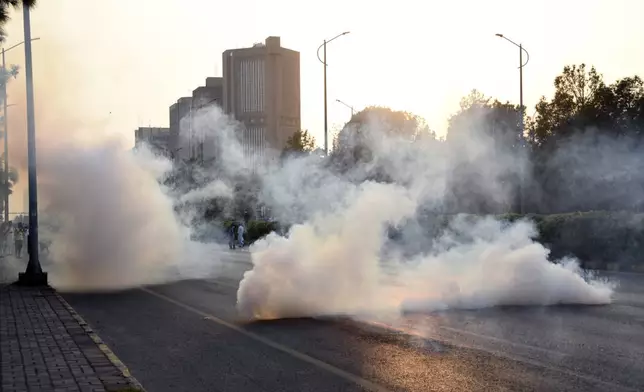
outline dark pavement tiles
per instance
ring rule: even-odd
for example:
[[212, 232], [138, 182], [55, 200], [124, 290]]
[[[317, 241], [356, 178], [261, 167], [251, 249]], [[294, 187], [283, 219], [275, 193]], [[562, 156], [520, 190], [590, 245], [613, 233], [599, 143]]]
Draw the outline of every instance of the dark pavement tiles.
[[0, 285], [0, 392], [29, 392], [42, 391], [87, 392], [134, 390], [143, 390], [139, 383], [128, 374], [127, 370], [67, 303], [52, 288], [29, 288], [12, 285]]

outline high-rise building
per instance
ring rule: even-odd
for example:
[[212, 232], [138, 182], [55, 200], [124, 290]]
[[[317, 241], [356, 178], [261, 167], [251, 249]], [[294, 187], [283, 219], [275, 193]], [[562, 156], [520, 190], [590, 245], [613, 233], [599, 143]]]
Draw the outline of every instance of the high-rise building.
[[169, 150], [176, 161], [192, 159], [198, 162], [211, 158], [215, 152], [214, 140], [206, 140], [208, 136], [200, 125], [198, 118], [201, 109], [214, 105], [223, 107], [223, 77], [207, 77], [204, 85], [193, 90], [192, 96], [179, 98], [177, 102], [169, 107], [170, 139]]
[[167, 155], [169, 151], [170, 139], [170, 132], [169, 128], [153, 127], [139, 127], [135, 132], [135, 147], [137, 147], [143, 143], [147, 143], [150, 148], [156, 153]]
[[191, 125], [192, 97], [182, 97], [174, 104], [170, 106], [169, 111], [170, 134], [169, 141], [169, 151], [170, 155], [176, 162], [189, 159], [191, 156], [190, 132], [192, 128]]
[[265, 41], [248, 48], [226, 50], [222, 55], [224, 85], [223, 92], [224, 111], [245, 125], [240, 138], [245, 154], [253, 163], [257, 164], [267, 157], [269, 151], [278, 152], [282, 150], [288, 138], [296, 131], [300, 129], [301, 120], [300, 113], [300, 59], [299, 52], [281, 47], [280, 37], [268, 37]]
[[[204, 86], [201, 86], [193, 90], [192, 99], [192, 106], [193, 114], [199, 115], [199, 110], [216, 105], [223, 108], [223, 78], [219, 77], [208, 77]], [[193, 125], [198, 129], [193, 129], [191, 148], [191, 157], [200, 161], [211, 160], [216, 155], [216, 142], [212, 135], [206, 133], [204, 127], [197, 121], [193, 117]]]
[[208, 77], [204, 86], [197, 87], [193, 92], [192, 96], [193, 102], [193, 109], [197, 110], [215, 104], [223, 107], [223, 94], [224, 82], [222, 77]]

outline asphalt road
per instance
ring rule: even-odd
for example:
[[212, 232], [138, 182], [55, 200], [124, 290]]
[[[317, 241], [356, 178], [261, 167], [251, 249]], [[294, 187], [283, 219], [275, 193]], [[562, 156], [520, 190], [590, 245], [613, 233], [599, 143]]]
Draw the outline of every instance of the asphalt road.
[[644, 391], [644, 374], [640, 371], [644, 358], [644, 275], [615, 275], [622, 283], [615, 304], [599, 307], [500, 308], [475, 311], [451, 311], [430, 314], [411, 314], [385, 327], [375, 322], [364, 323], [348, 320], [318, 320], [304, 319], [244, 324], [239, 321], [234, 308], [237, 282], [248, 265], [248, 254], [237, 252], [228, 256], [226, 278], [182, 282], [109, 294], [64, 294], [67, 300], [99, 334], [150, 392], [181, 391], [356, 391]]

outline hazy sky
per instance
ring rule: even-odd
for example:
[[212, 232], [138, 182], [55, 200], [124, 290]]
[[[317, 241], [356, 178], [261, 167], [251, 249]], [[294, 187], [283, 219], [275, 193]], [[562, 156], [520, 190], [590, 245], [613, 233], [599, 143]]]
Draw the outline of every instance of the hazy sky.
[[[33, 43], [37, 98], [43, 78], [56, 77], [57, 99], [80, 121], [110, 132], [121, 133], [133, 141], [133, 130], [139, 126], [168, 126], [168, 106], [203, 83], [206, 76], [221, 76], [221, 53], [226, 49], [249, 46], [271, 35], [282, 36], [282, 45], [301, 52], [302, 125], [313, 132], [321, 145], [323, 128], [322, 67], [316, 57], [316, 50], [323, 40], [346, 30], [352, 33], [335, 41], [328, 48], [329, 124], [339, 126], [349, 119], [349, 110], [334, 101], [337, 97], [359, 109], [372, 104], [407, 110], [423, 115], [441, 135], [445, 130], [447, 117], [457, 109], [459, 99], [473, 88], [500, 99], [518, 102], [518, 49], [493, 34], [499, 32], [524, 45], [532, 57], [524, 72], [524, 93], [529, 115], [540, 95], [551, 95], [553, 78], [568, 64], [584, 62], [596, 66], [609, 82], [624, 76], [643, 73], [644, 0], [461, 0], [439, 1], [400, 0], [391, 2], [359, 0], [326, 0], [322, 2], [295, 0], [240, 0], [227, 2], [202, 0], [134, 0], [130, 1], [42, 0], [32, 14], [32, 34], [42, 39]], [[22, 13], [17, 13], [7, 28], [9, 45], [22, 40]], [[9, 63], [23, 64], [24, 52], [15, 49], [6, 56]], [[66, 71], [47, 74], [50, 67]]]

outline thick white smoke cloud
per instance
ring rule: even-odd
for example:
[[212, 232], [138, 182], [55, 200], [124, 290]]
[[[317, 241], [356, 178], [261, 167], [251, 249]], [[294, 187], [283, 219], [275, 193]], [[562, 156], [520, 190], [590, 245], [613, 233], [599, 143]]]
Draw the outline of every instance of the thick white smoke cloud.
[[[197, 242], [191, 239], [192, 230], [174, 209], [174, 201], [160, 181], [172, 170], [172, 163], [163, 157], [155, 156], [144, 146], [136, 151], [126, 149], [120, 140], [110, 138], [100, 139], [85, 143], [75, 139], [60, 139], [42, 143], [39, 152], [40, 165], [39, 186], [41, 204], [41, 237], [51, 243], [49, 253], [45, 256], [53, 285], [62, 290], [113, 290], [194, 277], [201, 277], [216, 272], [219, 260], [216, 245]], [[182, 197], [182, 202], [199, 200], [206, 193], [229, 194], [229, 190], [219, 182], [206, 184], [204, 188], [197, 188]]]
[[[613, 289], [612, 284], [593, 279], [582, 272], [575, 260], [548, 261], [548, 250], [534, 240], [536, 234], [533, 223], [522, 221], [514, 224], [502, 223], [491, 218], [472, 220], [457, 216], [425, 252], [410, 255], [393, 247], [387, 233], [390, 228], [418, 221], [423, 210], [441, 208], [446, 202], [446, 184], [453, 180], [453, 169], [462, 163], [475, 161], [478, 178], [477, 196], [503, 201], [511, 198], [502, 179], [526, 167], [522, 154], [500, 151], [484, 138], [461, 139], [447, 151], [445, 144], [432, 141], [410, 143], [408, 139], [386, 134], [387, 124], [373, 121], [359, 130], [370, 135], [365, 141], [372, 153], [372, 159], [349, 169], [344, 175], [333, 175], [313, 157], [284, 165], [282, 171], [267, 177], [266, 186], [272, 203], [299, 214], [301, 218], [285, 238], [273, 234], [251, 246], [253, 269], [245, 274], [238, 291], [238, 308], [244, 317], [259, 319], [342, 314], [354, 316], [416, 310], [433, 310], [451, 308], [477, 308], [504, 305], [610, 304]], [[416, 232], [403, 231], [403, 243], [430, 242], [429, 236]], [[387, 177], [389, 183], [377, 183], [365, 180], [374, 175]]]
[[386, 305], [387, 297], [381, 282], [379, 258], [386, 223], [396, 224], [414, 212], [416, 205], [404, 188], [367, 182], [348, 193], [345, 201], [351, 203], [333, 214], [320, 215], [305, 224], [294, 225], [287, 239], [273, 234], [258, 243], [251, 250], [255, 268], [247, 273], [239, 287], [238, 297], [241, 313], [250, 318], [273, 318], [342, 313], [349, 314]]
[[[245, 274], [238, 291], [238, 308], [247, 318], [272, 318], [337, 314], [354, 315], [451, 308], [471, 308], [502, 305], [601, 304], [610, 302], [612, 291], [610, 285], [588, 279], [572, 260], [550, 263], [547, 250], [533, 240], [535, 228], [529, 223], [504, 224], [491, 219], [454, 218], [438, 239], [430, 239], [420, 224], [418, 230], [404, 230], [398, 245], [388, 235], [393, 227], [403, 228], [420, 221], [421, 212], [443, 207], [452, 167], [468, 157], [446, 150], [444, 144], [429, 140], [412, 143], [406, 138], [387, 135], [387, 125], [375, 120], [363, 128], [373, 159], [339, 171], [321, 157], [294, 158], [259, 168], [255, 174], [261, 178], [260, 201], [271, 208], [278, 220], [294, 224], [285, 238], [274, 233], [251, 246], [253, 269]], [[199, 214], [175, 207], [214, 198], [235, 198], [234, 183], [254, 176], [244, 158], [235, 133], [240, 127], [215, 108], [195, 115], [193, 126], [201, 133], [216, 160], [216, 172], [202, 174], [201, 183], [178, 192], [164, 188], [161, 180], [173, 169], [170, 162], [143, 149], [133, 153], [111, 138], [82, 142], [73, 138], [50, 140], [40, 146], [40, 197], [43, 201], [43, 230], [51, 241], [52, 281], [58, 288], [72, 290], [117, 289], [215, 274], [222, 262], [218, 244], [193, 240]], [[510, 165], [518, 157], [496, 153], [497, 162], [480, 168], [487, 185], [482, 190], [502, 201], [507, 195], [498, 183], [500, 162]], [[478, 139], [467, 148], [470, 154], [480, 155], [488, 146]], [[415, 252], [402, 252], [400, 244], [421, 244]]]
[[381, 252], [385, 242], [385, 225], [397, 223], [414, 214], [415, 202], [401, 189], [390, 185], [363, 184], [349, 207], [334, 214], [294, 227], [287, 239], [273, 234], [252, 247], [253, 270], [246, 273], [238, 292], [239, 309], [245, 317], [259, 319], [340, 314], [359, 315], [409, 311], [428, 311], [452, 308], [477, 308], [506, 305], [610, 304], [613, 286], [607, 282], [587, 278], [573, 258], [556, 264], [548, 261], [548, 250], [532, 239], [535, 235], [534, 225], [526, 221], [508, 225], [489, 218], [474, 223], [460, 216], [453, 221], [448, 231], [435, 243], [433, 252], [407, 259], [391, 256], [385, 258]]
[[606, 282], [592, 279], [584, 280], [585, 276], [574, 259], [567, 259], [555, 264], [547, 261], [548, 251], [540, 244], [533, 241], [536, 231], [533, 224], [523, 221], [509, 225], [490, 218], [474, 222], [463, 217], [458, 217], [451, 222], [449, 228], [435, 245], [435, 253], [423, 255], [412, 261], [414, 267], [403, 269], [397, 275], [398, 283], [405, 288], [402, 310], [462, 308], [469, 309], [505, 305], [609, 304], [612, 292], [612, 285]]

